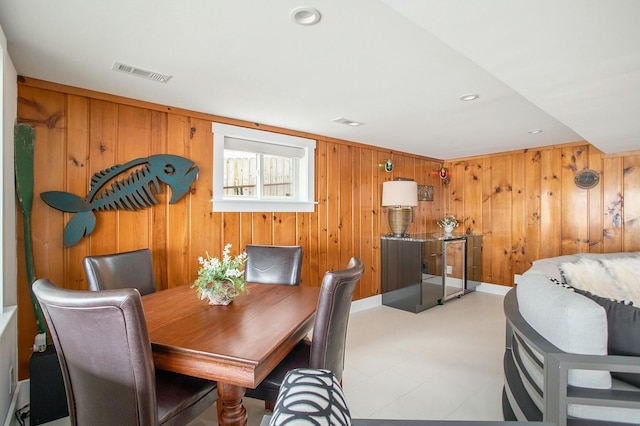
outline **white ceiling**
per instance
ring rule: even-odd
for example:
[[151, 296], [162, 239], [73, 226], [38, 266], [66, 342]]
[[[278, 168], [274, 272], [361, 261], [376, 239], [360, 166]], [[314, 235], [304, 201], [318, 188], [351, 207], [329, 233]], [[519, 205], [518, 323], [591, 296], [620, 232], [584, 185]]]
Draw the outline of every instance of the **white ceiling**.
[[[8, 41], [8, 51], [20, 75], [181, 108], [292, 129], [438, 158], [447, 159], [583, 140], [587, 140], [606, 153], [640, 150], [640, 0], [146, 0], [1, 0], [0, 23]], [[173, 76], [166, 85], [110, 70], [115, 61]], [[294, 25], [288, 13], [297, 6], [315, 6], [323, 16], [316, 26]], [[331, 122], [339, 116], [366, 123], [356, 128]], [[471, 92], [481, 96], [474, 102], [461, 102], [458, 97]], [[528, 134], [530, 129], [544, 129], [542, 134]]]

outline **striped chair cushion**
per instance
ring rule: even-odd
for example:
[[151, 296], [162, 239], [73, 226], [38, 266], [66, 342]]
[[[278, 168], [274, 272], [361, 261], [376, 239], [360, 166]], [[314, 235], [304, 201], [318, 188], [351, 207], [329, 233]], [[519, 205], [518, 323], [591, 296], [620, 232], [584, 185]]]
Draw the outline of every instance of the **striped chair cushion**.
[[325, 425], [329, 426], [342, 425], [351, 425], [350, 415], [340, 383], [330, 371], [321, 369], [298, 368], [288, 372], [281, 386], [272, 416], [269, 425], [273, 426], [286, 425]]

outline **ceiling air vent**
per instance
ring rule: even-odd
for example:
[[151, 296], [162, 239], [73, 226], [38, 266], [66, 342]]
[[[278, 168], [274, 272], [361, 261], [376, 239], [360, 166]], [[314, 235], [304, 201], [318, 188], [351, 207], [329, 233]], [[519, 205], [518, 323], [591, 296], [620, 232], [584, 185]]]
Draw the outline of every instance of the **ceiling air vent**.
[[343, 117], [338, 117], [338, 118], [331, 120], [334, 122], [347, 125], [352, 127], [356, 127], [364, 124], [362, 123], [347, 119]]
[[113, 70], [133, 75], [158, 82], [165, 83], [171, 78], [171, 76], [138, 68], [130, 65], [115, 62], [111, 70]]

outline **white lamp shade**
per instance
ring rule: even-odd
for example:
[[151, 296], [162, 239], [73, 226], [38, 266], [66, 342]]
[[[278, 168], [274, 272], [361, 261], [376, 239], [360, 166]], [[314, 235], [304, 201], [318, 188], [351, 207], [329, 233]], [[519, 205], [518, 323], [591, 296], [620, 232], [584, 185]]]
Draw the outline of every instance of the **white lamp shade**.
[[414, 181], [383, 181], [382, 202], [382, 207], [389, 207], [398, 206], [407, 207], [414, 207], [418, 205], [417, 188], [417, 183]]

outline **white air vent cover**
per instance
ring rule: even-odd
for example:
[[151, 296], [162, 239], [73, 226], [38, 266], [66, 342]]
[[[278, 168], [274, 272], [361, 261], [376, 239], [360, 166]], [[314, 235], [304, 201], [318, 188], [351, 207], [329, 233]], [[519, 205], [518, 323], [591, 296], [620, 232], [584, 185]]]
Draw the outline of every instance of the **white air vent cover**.
[[356, 127], [364, 124], [362, 123], [347, 119], [343, 117], [338, 117], [338, 118], [331, 120], [334, 122], [347, 125], [352, 127]]
[[155, 72], [145, 70], [129, 65], [115, 62], [112, 68], [113, 70], [133, 75], [147, 79], [160, 82], [165, 83], [172, 77], [170, 76]]

